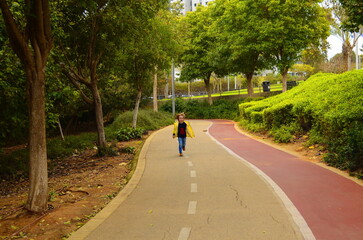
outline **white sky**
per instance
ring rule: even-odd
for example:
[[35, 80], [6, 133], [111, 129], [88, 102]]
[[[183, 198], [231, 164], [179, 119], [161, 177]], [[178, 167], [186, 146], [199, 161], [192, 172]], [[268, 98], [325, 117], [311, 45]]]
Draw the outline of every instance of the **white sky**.
[[[335, 54], [343, 52], [342, 51], [342, 42], [339, 37], [332, 35], [330, 37], [329, 35], [328, 41], [330, 44], [330, 49], [328, 49], [328, 59], [332, 58]], [[362, 49], [363, 40], [363, 36], [359, 36], [361, 37], [358, 40], [358, 45], [359, 49]], [[362, 53], [363, 55], [363, 52], [361, 51], [359, 51], [360, 56]], [[354, 53], [356, 48], [354, 46]]]

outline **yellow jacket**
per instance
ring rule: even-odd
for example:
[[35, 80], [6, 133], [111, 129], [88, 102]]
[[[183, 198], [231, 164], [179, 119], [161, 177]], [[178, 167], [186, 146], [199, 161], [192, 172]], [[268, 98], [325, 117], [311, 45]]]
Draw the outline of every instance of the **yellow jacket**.
[[[193, 130], [189, 122], [187, 121], [183, 121], [185, 122], [187, 126], [186, 131], [186, 135], [187, 137], [191, 137], [191, 138], [195, 137], [194, 131]], [[173, 136], [177, 137], [178, 131], [178, 126], [179, 122], [177, 120], [174, 124]]]

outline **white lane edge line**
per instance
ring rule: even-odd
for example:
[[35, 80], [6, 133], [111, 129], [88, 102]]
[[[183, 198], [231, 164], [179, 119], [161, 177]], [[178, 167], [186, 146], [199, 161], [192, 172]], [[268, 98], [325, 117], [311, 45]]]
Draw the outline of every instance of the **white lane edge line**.
[[192, 161], [188, 161], [188, 165], [189, 167], [193, 167], [193, 165]]
[[182, 228], [179, 235], [178, 240], [188, 240], [190, 235], [191, 229], [190, 227], [186, 227]]
[[316, 239], [312, 231], [299, 211], [286, 194], [270, 177], [261, 170], [251, 163], [231, 150], [216, 139], [209, 133], [209, 129], [213, 124], [212, 122], [208, 128], [207, 133], [211, 139], [224, 148], [228, 152], [232, 155], [236, 157], [242, 162], [252, 169], [256, 174], [260, 176], [272, 187], [283, 203], [291, 215], [295, 223], [298, 227], [305, 240], [316, 240]]
[[189, 204], [188, 210], [188, 214], [191, 215], [196, 214], [197, 202], [198, 201], [190, 201]]
[[191, 186], [191, 193], [197, 193], [198, 192], [197, 187], [197, 183], [192, 183]]
[[196, 176], [196, 171], [195, 170], [191, 170], [190, 172], [190, 176], [191, 178], [195, 178]]

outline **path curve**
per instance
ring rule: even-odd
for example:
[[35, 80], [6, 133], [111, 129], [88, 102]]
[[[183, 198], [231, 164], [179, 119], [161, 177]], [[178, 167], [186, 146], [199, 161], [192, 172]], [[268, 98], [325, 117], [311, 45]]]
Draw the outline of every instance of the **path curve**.
[[187, 150], [184, 157], [180, 158], [177, 152], [177, 141], [171, 138], [172, 126], [168, 127], [156, 132], [145, 151], [145, 170], [132, 191], [127, 193], [127, 198], [123, 191], [115, 198], [124, 200], [115, 203], [111, 202], [111, 212], [108, 206], [99, 213], [104, 219], [96, 218], [96, 225], [93, 219], [78, 231], [85, 233], [81, 236], [77, 232], [71, 236], [70, 240], [81, 239], [92, 240], [96, 239], [155, 240], [167, 239], [174, 240], [215, 240], [268, 239], [275, 240], [288, 239], [304, 239], [297, 226], [283, 204], [270, 185], [246, 164], [242, 164], [238, 158], [228, 152], [211, 138], [206, 131], [210, 125], [211, 121], [190, 121], [196, 133], [196, 138], [187, 140]]
[[209, 131], [212, 136], [218, 141], [236, 154], [249, 162], [262, 171], [274, 181], [284, 192], [296, 207], [304, 218], [315, 236], [319, 240], [358, 240], [363, 239], [363, 187], [354, 182], [331, 171], [313, 163], [302, 160], [297, 157], [257, 141], [239, 132], [235, 129], [234, 122], [222, 120], [215, 120]]

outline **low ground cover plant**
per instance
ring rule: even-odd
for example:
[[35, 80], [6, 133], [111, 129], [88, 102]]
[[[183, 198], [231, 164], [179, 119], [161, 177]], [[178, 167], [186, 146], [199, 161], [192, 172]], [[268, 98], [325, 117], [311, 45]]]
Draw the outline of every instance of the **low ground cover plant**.
[[255, 101], [241, 104], [239, 106], [241, 118], [241, 125], [250, 130], [257, 132], [263, 131], [268, 132], [274, 137], [277, 142], [288, 142], [297, 134], [307, 134], [309, 137], [308, 145], [318, 144], [322, 145], [329, 151], [323, 159], [329, 164], [338, 168], [361, 172], [363, 168], [363, 70], [356, 70], [341, 74], [321, 73], [314, 75], [298, 86], [282, 94], [259, 101]]
[[[138, 127], [135, 129], [131, 128], [132, 118], [132, 111], [128, 111], [120, 114], [111, 125], [107, 126], [105, 130], [107, 136], [107, 140], [111, 142], [120, 141], [129, 141], [129, 140], [141, 138], [143, 134], [150, 130], [155, 130], [173, 123], [173, 118], [170, 113], [160, 112], [155, 113], [153, 110], [141, 110], [139, 113]], [[59, 137], [47, 139], [47, 153], [49, 161], [49, 168], [56, 167], [58, 161], [61, 159], [78, 154], [84, 150], [89, 149], [96, 148], [97, 134], [94, 132], [88, 132], [75, 135], [70, 135], [66, 136], [64, 141]], [[0, 179], [13, 179], [26, 178], [28, 174], [28, 152], [25, 146], [18, 149], [7, 151], [0, 150]], [[113, 155], [117, 152], [114, 148], [114, 143], [103, 149], [99, 149], [98, 156]], [[126, 147], [120, 150], [122, 152], [133, 153], [134, 149]]]

